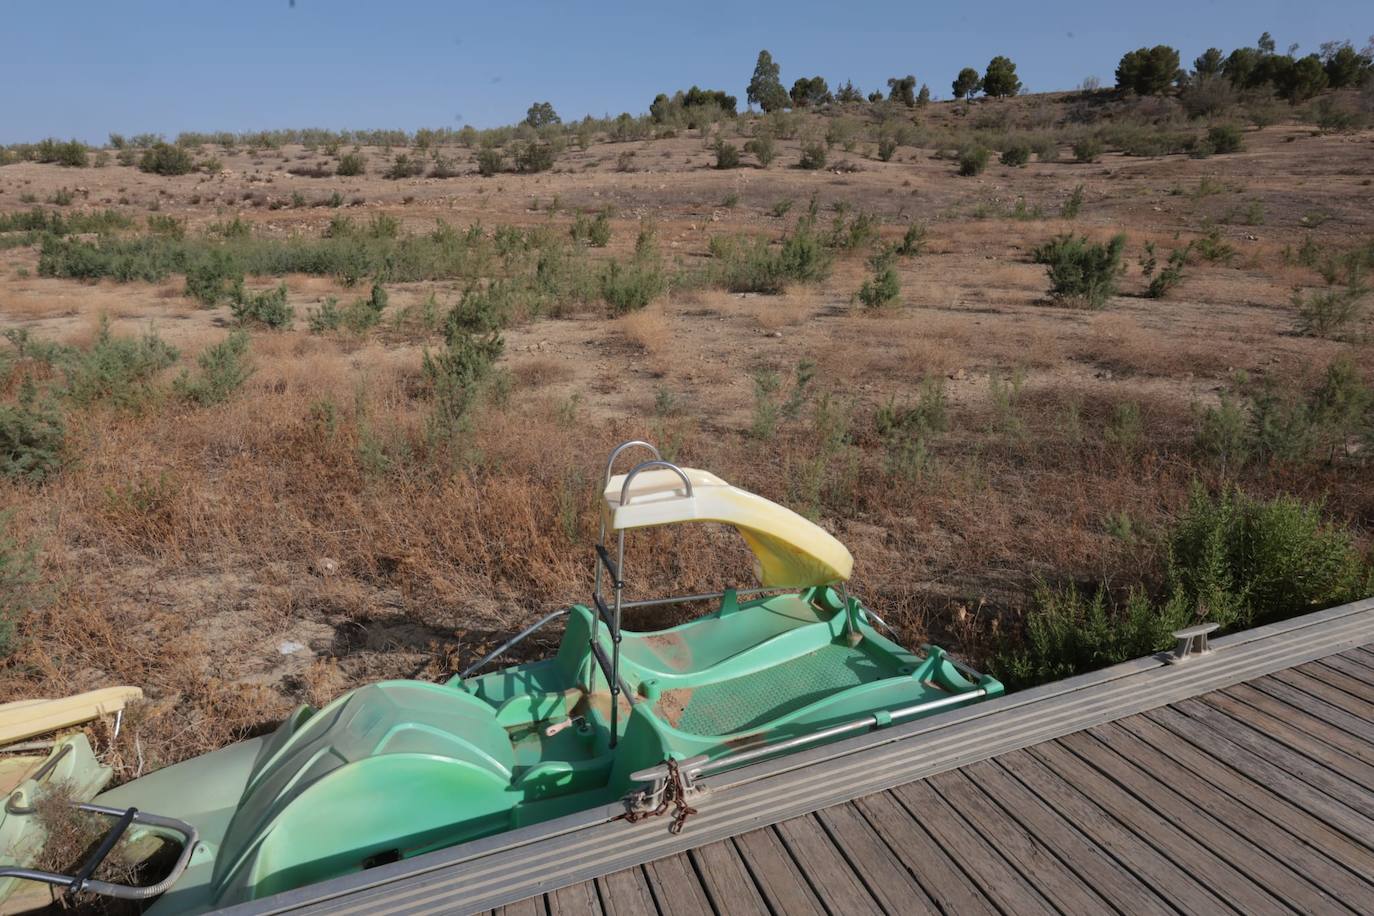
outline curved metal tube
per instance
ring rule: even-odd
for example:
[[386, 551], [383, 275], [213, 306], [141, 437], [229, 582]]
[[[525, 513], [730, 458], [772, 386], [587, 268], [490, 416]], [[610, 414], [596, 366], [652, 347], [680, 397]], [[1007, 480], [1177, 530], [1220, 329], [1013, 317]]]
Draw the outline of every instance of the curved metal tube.
[[459, 677], [465, 679], [473, 672], [499, 656], [550, 622], [567, 613], [568, 608], [562, 608], [545, 616], [516, 635], [461, 672]]
[[[199, 841], [198, 830], [193, 825], [177, 819], [150, 814], [142, 811], [135, 811], [131, 819], [133, 824], [155, 827], [179, 834], [184, 838], [183, 849], [168, 875], [157, 884], [141, 887], [117, 884], [91, 879], [81, 880], [75, 876], [25, 868], [0, 868], [0, 878], [16, 878], [41, 882], [65, 888], [73, 892], [84, 892], [130, 900], [146, 900], [160, 895], [173, 886], [187, 868]], [[129, 810], [87, 803], [73, 805], [80, 810], [121, 819], [129, 814]], [[100, 859], [95, 859], [89, 864], [98, 865]]]
[[660, 460], [662, 456], [658, 449], [652, 444], [643, 440], [632, 440], [623, 443], [615, 448], [608, 459], [605, 478], [607, 484], [611, 480], [615, 463], [618, 457], [624, 452], [635, 447], [647, 448], [653, 455], [655, 460]]
[[626, 476], [621, 492], [619, 504], [622, 507], [628, 504], [629, 489], [632, 481], [640, 472], [655, 468], [664, 468], [674, 471], [682, 481], [688, 498], [693, 497], [693, 488], [690, 480], [683, 470], [676, 465], [660, 459], [641, 463], [633, 468]]

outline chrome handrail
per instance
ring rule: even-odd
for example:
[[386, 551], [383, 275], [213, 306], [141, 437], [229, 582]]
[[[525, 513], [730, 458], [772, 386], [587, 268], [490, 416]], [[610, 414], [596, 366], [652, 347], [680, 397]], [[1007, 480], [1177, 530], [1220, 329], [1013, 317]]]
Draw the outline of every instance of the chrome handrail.
[[568, 612], [569, 608], [560, 608], [537, 621], [461, 672], [459, 677], [465, 679], [473, 672], [493, 660], [537, 631], [552, 621]]
[[616, 447], [612, 452], [607, 463], [605, 482], [609, 483], [613, 475], [614, 466], [617, 459], [623, 452], [635, 447], [647, 448], [653, 455], [655, 460], [659, 460], [663, 457], [655, 445], [643, 440], [630, 440]]
[[627, 474], [622, 487], [619, 504], [622, 507], [627, 506], [629, 499], [629, 491], [631, 483], [636, 476], [643, 471], [658, 468], [662, 468], [670, 470], [677, 474], [685, 486], [685, 494], [687, 498], [692, 498], [693, 492], [691, 481], [682, 468], [670, 462], [659, 459], [655, 459], [637, 465]]

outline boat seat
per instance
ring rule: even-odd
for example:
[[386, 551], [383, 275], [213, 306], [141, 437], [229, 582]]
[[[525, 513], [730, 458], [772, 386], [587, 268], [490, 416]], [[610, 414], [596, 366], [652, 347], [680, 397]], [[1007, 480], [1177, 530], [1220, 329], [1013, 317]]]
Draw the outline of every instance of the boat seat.
[[667, 630], [649, 633], [625, 633], [621, 647], [622, 655], [632, 663], [646, 670], [673, 675], [701, 672], [748, 651], [777, 636], [828, 619], [798, 594], [783, 594], [758, 605], [737, 611], [707, 617]]

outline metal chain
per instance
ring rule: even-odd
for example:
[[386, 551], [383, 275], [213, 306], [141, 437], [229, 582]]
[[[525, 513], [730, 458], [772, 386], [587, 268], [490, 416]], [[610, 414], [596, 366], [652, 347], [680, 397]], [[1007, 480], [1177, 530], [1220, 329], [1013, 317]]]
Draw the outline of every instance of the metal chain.
[[669, 757], [666, 761], [667, 775], [660, 804], [654, 810], [646, 812], [628, 811], [618, 818], [634, 823], [647, 818], [661, 816], [673, 808], [673, 821], [669, 828], [671, 834], [680, 834], [688, 817], [697, 813], [697, 809], [688, 804], [686, 800], [686, 789], [676, 760]]

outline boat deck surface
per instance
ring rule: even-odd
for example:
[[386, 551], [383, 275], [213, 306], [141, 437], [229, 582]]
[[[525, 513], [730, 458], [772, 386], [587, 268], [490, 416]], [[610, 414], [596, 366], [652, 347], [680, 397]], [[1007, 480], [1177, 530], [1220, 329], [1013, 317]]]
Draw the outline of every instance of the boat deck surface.
[[1215, 653], [1173, 666], [1151, 657], [723, 774], [680, 835], [669, 834], [665, 817], [632, 824], [612, 820], [613, 808], [582, 814], [255, 902], [233, 912], [583, 914], [1053, 912], [1366, 912], [1374, 894], [1374, 604], [1372, 599], [1214, 640]]

